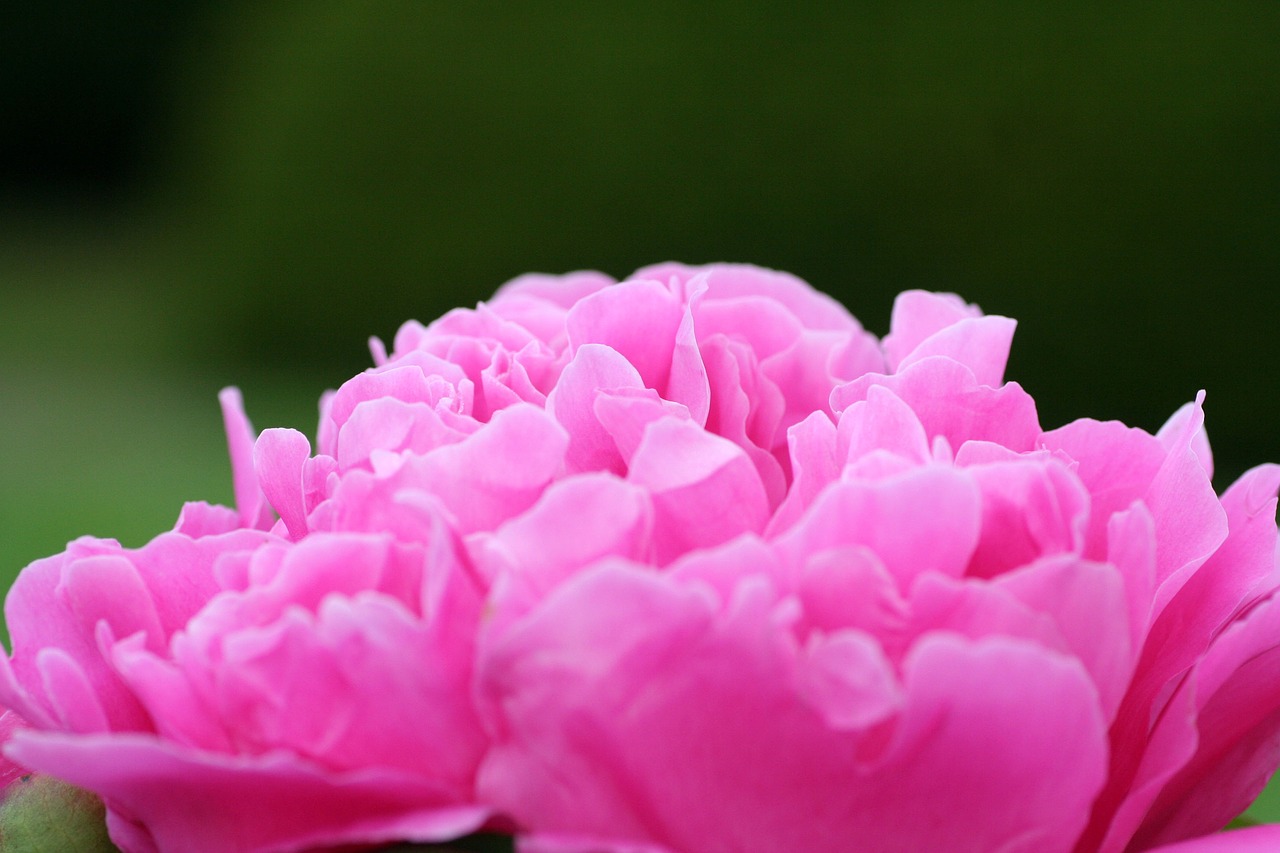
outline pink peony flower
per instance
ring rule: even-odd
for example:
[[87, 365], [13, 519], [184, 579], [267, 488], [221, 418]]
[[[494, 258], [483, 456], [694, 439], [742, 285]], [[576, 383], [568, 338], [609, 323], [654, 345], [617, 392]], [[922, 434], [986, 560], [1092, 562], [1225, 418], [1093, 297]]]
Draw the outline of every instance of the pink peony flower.
[[517, 278], [486, 304], [400, 329], [391, 353], [374, 340], [374, 366], [324, 398], [316, 442], [285, 428], [253, 434], [234, 390], [223, 393], [237, 508], [187, 505], [175, 530], [134, 551], [87, 538], [24, 571], [6, 604], [14, 655], [0, 667], [0, 699], [30, 723], [6, 750], [19, 763], [101, 794], [114, 840], [126, 851], [286, 851], [405, 839], [446, 840], [483, 826], [516, 833], [525, 853], [877, 850], [1034, 851], [1251, 850], [1280, 842], [1272, 828], [1211, 837], [1250, 803], [1280, 761], [1280, 613], [1275, 512], [1280, 466], [1261, 466], [1216, 496], [1200, 396], [1155, 433], [1085, 419], [1045, 432], [1029, 394], [1003, 377], [1015, 323], [943, 294], [903, 293], [881, 343], [841, 307], [791, 276], [747, 266], [657, 266], [617, 283], [595, 273]]
[[[106, 540], [79, 539], [63, 554], [28, 566], [11, 590], [5, 611], [14, 640], [13, 658], [0, 665], [0, 699], [40, 731], [14, 737], [7, 753], [21, 763], [102, 795], [113, 840], [127, 852], [289, 850], [342, 843], [455, 837], [479, 826], [487, 815], [472, 795], [473, 778], [485, 741], [468, 695], [480, 595], [446, 527], [422, 531], [426, 544], [402, 543], [388, 535], [322, 534], [295, 545], [270, 534], [246, 529], [194, 537], [182, 532], [166, 533], [134, 552]], [[182, 520], [212, 519], [208, 508], [188, 507]]]

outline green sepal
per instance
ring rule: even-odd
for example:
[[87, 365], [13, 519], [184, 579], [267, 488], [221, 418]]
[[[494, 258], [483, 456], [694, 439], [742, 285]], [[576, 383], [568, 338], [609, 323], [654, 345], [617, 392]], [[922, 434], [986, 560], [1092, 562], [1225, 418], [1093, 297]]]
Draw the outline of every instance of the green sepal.
[[5, 798], [0, 807], [0, 853], [119, 853], [107, 834], [104, 807], [100, 799], [95, 795], [48, 776], [35, 775], [25, 777], [11, 784], [4, 792]]

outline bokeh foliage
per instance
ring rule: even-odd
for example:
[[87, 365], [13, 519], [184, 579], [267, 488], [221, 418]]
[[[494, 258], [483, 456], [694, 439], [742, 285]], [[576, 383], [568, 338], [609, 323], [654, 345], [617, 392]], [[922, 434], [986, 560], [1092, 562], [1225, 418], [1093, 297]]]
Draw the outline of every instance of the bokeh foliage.
[[1171, 410], [1207, 386], [1212, 430], [1226, 474], [1278, 453], [1275, 396], [1264, 387], [1280, 296], [1280, 51], [1280, 7], [1270, 3], [1109, 5], [981, 3], [803, 4], [684, 3], [449, 6], [405, 2], [378, 4], [315, 3], [252, 13], [204, 56], [203, 101], [186, 114], [181, 179], [171, 184], [199, 212], [205, 249], [202, 328], [243, 361], [351, 367], [369, 333], [389, 334], [408, 315], [425, 319], [481, 297], [519, 271], [594, 267], [619, 275], [654, 259], [749, 260], [795, 272], [844, 300], [873, 330], [884, 331], [893, 294], [910, 286], [952, 290], [1023, 323], [1012, 371], [1036, 396], [1048, 425], [1088, 413], [1156, 428]]

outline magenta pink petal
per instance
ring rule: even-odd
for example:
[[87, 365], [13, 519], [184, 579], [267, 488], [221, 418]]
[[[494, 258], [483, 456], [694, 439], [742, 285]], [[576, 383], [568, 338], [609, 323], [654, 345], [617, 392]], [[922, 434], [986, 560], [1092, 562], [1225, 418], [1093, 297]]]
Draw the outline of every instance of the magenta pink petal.
[[1209, 834], [1199, 838], [1149, 849], [1146, 853], [1273, 853], [1280, 848], [1280, 825], [1269, 825], [1242, 829], [1224, 833]]
[[419, 776], [378, 769], [341, 773], [303, 764], [283, 752], [252, 758], [197, 752], [144, 735], [75, 736], [49, 733], [22, 732], [11, 741], [5, 753], [24, 765], [56, 776], [88, 790], [106, 793], [115, 820], [144, 826], [157, 850], [188, 850], [196, 838], [202, 853], [300, 850], [319, 845], [389, 842], [401, 840], [436, 841], [454, 839], [479, 827], [488, 815], [483, 807], [453, 801], [445, 791]]
[[227, 387], [219, 393], [232, 469], [235, 499], [242, 526], [250, 528], [265, 528], [269, 523], [269, 509], [259, 488], [254, 469], [253, 458], [254, 432], [244, 410], [242, 395], [237, 388]]
[[1239, 814], [1257, 797], [1280, 761], [1280, 603], [1271, 598], [1226, 630], [1198, 664], [1186, 690], [1195, 694], [1197, 734], [1194, 755], [1161, 790], [1133, 841], [1144, 846], [1212, 832]]
[[[460, 533], [494, 529], [504, 520], [532, 506], [545, 487], [563, 467], [569, 439], [562, 427], [541, 409], [523, 403], [496, 412], [488, 427], [457, 443], [441, 447], [426, 456], [406, 462], [400, 486], [426, 489], [435, 495], [457, 519]], [[522, 460], [520, 465], [509, 464], [512, 459]]]
[[651, 492], [654, 512], [653, 558], [662, 566], [691, 549], [717, 545], [743, 533], [762, 533], [769, 514], [768, 499], [755, 467], [741, 449], [726, 440], [701, 430], [691, 421], [665, 417], [650, 424], [630, 463], [627, 479]]
[[[681, 850], [728, 849], [757, 851], [838, 849], [852, 837], [866, 850], [934, 849], [987, 851], [1018, 842], [1027, 850], [1068, 851], [1102, 780], [1105, 749], [1104, 728], [1088, 679], [1075, 662], [1010, 640], [974, 644], [940, 634], [919, 645], [906, 663], [902, 717], [889, 729], [835, 730], [800, 696], [788, 671], [801, 664], [779, 628], [767, 628], [768, 596], [744, 587], [722, 613], [695, 590], [677, 591], [652, 576], [616, 571], [598, 573], [562, 588], [535, 617], [509, 631], [483, 668], [482, 689], [494, 706], [499, 740], [481, 775], [481, 791], [502, 808], [549, 831], [627, 838]], [[866, 701], [883, 688], [869, 681], [841, 687]], [[1074, 761], [1047, 774], [1044, 761], [1066, 749]], [[592, 649], [591, 655], [569, 654], [569, 649]]]
[[830, 418], [822, 412], [816, 412], [787, 431], [792, 481], [790, 488], [783, 502], [775, 511], [766, 529], [766, 534], [770, 539], [791, 527], [815, 500], [822, 490], [839, 477], [843, 461], [837, 457], [838, 433]]
[[973, 479], [960, 470], [938, 466], [926, 466], [892, 478], [873, 482], [840, 482], [823, 491], [804, 517], [776, 540], [778, 549], [798, 562], [801, 555], [845, 545], [864, 546], [876, 554], [903, 591], [908, 590], [916, 578], [931, 571], [956, 578], [964, 573], [979, 540], [981, 507], [979, 491]]

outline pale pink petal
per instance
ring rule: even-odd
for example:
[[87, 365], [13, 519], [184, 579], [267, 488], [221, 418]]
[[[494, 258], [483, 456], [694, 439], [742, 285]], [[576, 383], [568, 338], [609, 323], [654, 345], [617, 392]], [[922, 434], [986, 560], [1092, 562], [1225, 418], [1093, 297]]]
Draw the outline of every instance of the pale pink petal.
[[241, 521], [239, 515], [234, 509], [201, 501], [192, 501], [184, 503], [173, 531], [195, 538], [226, 533], [241, 527]]
[[603, 392], [596, 396], [593, 406], [594, 414], [609, 436], [624, 460], [629, 464], [644, 438], [648, 425], [656, 421], [671, 418], [687, 421], [693, 420], [684, 405], [663, 399], [654, 390], [647, 388], [621, 388], [616, 390]]
[[702, 276], [707, 284], [709, 298], [717, 300], [750, 297], [764, 297], [783, 306], [807, 327], [814, 329], [838, 329], [861, 328], [843, 305], [791, 274], [747, 264], [720, 263], [702, 266], [689, 266], [677, 263], [664, 263], [640, 268], [628, 280], [649, 280], [668, 284], [673, 281], [683, 284], [696, 276]]
[[625, 282], [597, 292], [577, 302], [569, 312], [566, 323], [571, 349], [575, 352], [584, 344], [594, 343], [607, 345], [615, 350], [638, 371], [646, 387], [658, 390], [665, 389], [671, 374], [672, 358], [678, 330], [687, 312], [680, 302], [663, 287], [653, 282]]
[[447, 409], [440, 409], [424, 403], [407, 403], [392, 397], [382, 397], [358, 403], [349, 418], [339, 429], [336, 450], [337, 466], [343, 470], [358, 466], [369, 466], [371, 455], [380, 450], [426, 453], [440, 446], [459, 441], [479, 427], [473, 419], [460, 417]]
[[710, 407], [705, 424], [708, 431], [731, 440], [745, 452], [754, 464], [766, 489], [771, 507], [776, 507], [785, 497], [786, 484], [782, 466], [772, 452], [783, 406], [782, 393], [761, 375], [753, 353], [742, 344], [720, 335], [703, 344], [701, 352], [711, 389]]
[[883, 344], [890, 372], [898, 372], [900, 363], [928, 338], [963, 320], [982, 316], [980, 309], [965, 302], [955, 294], [911, 290], [899, 294], [895, 299], [891, 317], [891, 330], [884, 340]]
[[471, 413], [474, 401], [474, 383], [459, 365], [428, 353], [415, 351], [390, 363], [385, 367], [363, 372], [344, 383], [333, 396], [327, 408], [328, 418], [337, 429], [347, 422], [355, 408], [363, 402], [384, 397], [391, 397], [407, 403], [426, 403], [434, 407], [442, 405], [460, 413]]
[[760, 360], [760, 372], [771, 384], [781, 391], [785, 405], [780, 421], [775, 445], [781, 444], [781, 436], [789, 428], [815, 412], [831, 414], [829, 403], [832, 389], [867, 373], [884, 373], [885, 367], [878, 343], [872, 335], [859, 331], [853, 332], [804, 330], [790, 348]]
[[681, 320], [675, 332], [670, 370], [666, 383], [653, 386], [667, 399], [685, 406], [693, 420], [701, 425], [705, 424], [709, 410], [711, 393], [706, 369], [699, 346], [692, 309], [697, 303], [701, 294], [694, 293], [683, 310]]
[[565, 458], [568, 472], [593, 471], [608, 471], [618, 474], [625, 473], [625, 463], [609, 431], [596, 415], [594, 407], [597, 399], [601, 394], [625, 388], [639, 389], [644, 387], [642, 378], [633, 366], [613, 348], [598, 344], [585, 344], [580, 347], [562, 373], [555, 388], [548, 397], [546, 409], [567, 431], [570, 438]]
[[259, 488], [253, 462], [254, 431], [244, 411], [242, 395], [236, 387], [223, 388], [219, 394], [232, 468], [233, 484], [237, 510], [243, 527], [265, 529], [270, 523], [270, 510]]
[[985, 316], [962, 320], [934, 334], [920, 343], [900, 361], [895, 372], [901, 372], [914, 363], [933, 356], [943, 356], [953, 359], [969, 368], [981, 386], [997, 387], [1002, 383], [1016, 324], [1015, 320], [998, 316]]
[[263, 492], [288, 529], [290, 536], [295, 540], [302, 538], [308, 532], [307, 511], [303, 480], [303, 468], [310, 455], [310, 443], [300, 432], [290, 429], [269, 429], [262, 433], [254, 447], [254, 467]]
[[569, 308], [594, 293], [612, 286], [615, 281], [604, 273], [588, 270], [555, 275], [540, 273], [527, 273], [509, 281], [499, 288], [490, 302], [497, 311], [514, 296], [534, 297], [564, 308]]
[[846, 464], [857, 461], [870, 453], [888, 451], [920, 465], [931, 459], [928, 437], [919, 419], [909, 406], [883, 385], [868, 387], [866, 398], [852, 404], [841, 413], [838, 425], [837, 459]]
[[1182, 437], [1194, 420], [1196, 424], [1191, 441], [1192, 449], [1208, 477], [1212, 478], [1214, 469], [1212, 453], [1206, 431], [1203, 424], [1203, 416], [1197, 412], [1204, 396], [1202, 391], [1195, 401], [1185, 404], [1176, 411], [1156, 433], [1156, 437], [1168, 452], [1172, 452], [1180, 441], [1185, 441]]
[[[804, 329], [801, 321], [782, 304], [774, 300], [759, 296], [748, 296], [733, 298], [717, 298], [715, 291], [709, 289], [706, 297], [700, 300], [693, 313], [699, 341], [704, 343], [716, 336], [737, 340], [750, 349], [759, 360], [763, 361], [792, 347]], [[707, 282], [713, 287], [720, 277], [712, 275]]]

